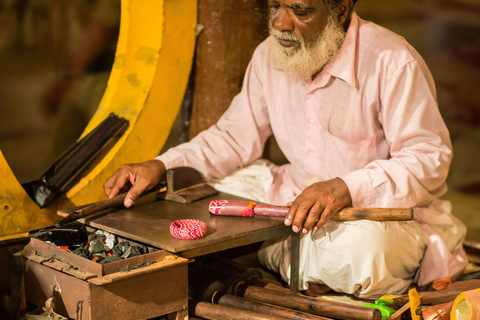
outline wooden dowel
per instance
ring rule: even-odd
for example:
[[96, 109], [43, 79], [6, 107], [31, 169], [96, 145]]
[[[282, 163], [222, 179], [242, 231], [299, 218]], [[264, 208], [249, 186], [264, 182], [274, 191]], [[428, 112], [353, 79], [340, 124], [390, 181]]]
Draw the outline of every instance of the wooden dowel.
[[224, 294], [219, 298], [217, 303], [224, 306], [246, 310], [257, 312], [270, 315], [277, 316], [287, 319], [296, 320], [328, 320], [331, 318], [326, 318], [321, 316], [309, 314], [302, 312], [290, 309], [274, 306], [268, 305], [253, 301], [229, 294]]
[[[435, 305], [445, 303], [453, 300], [461, 293], [466, 290], [443, 290], [441, 291], [432, 291], [420, 292], [418, 293], [421, 300], [422, 305]], [[408, 295], [402, 295], [397, 298], [393, 299], [395, 306], [402, 306], [409, 301]]]
[[230, 307], [203, 302], [199, 302], [195, 303], [190, 303], [190, 314], [197, 317], [214, 320], [223, 320], [227, 319], [232, 320], [285, 320], [285, 318], [246, 310], [242, 310]]
[[413, 219], [413, 210], [410, 208], [361, 208], [349, 207], [343, 209], [335, 214], [332, 218], [332, 220], [345, 221], [351, 221], [365, 219], [377, 221], [408, 221]]
[[68, 223], [76, 220], [82, 218], [104, 211], [104, 210], [116, 208], [123, 206], [124, 201], [127, 193], [123, 193], [115, 196], [109, 199], [102, 201], [97, 202], [77, 210], [73, 212], [55, 224], [56, 227], [60, 227]]
[[381, 320], [381, 313], [378, 309], [365, 307], [317, 298], [309, 297], [294, 293], [288, 293], [277, 290], [273, 290], [251, 286], [244, 286], [239, 289], [237, 294], [251, 300], [306, 312], [337, 319], [343, 319], [348, 320], [352, 319], [361, 320]]

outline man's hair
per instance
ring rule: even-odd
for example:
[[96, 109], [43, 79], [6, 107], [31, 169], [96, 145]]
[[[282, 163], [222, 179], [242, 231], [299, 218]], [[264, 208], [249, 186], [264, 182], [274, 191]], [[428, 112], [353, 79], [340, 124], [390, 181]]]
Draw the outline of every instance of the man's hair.
[[[342, 1], [343, 0], [323, 0], [324, 3], [329, 7], [330, 11], [332, 11], [337, 8]], [[353, 0], [353, 4], [354, 6], [357, 1], [358, 0]]]
[[[330, 12], [333, 13], [335, 9], [339, 6], [342, 1], [343, 0], [322, 0], [329, 9]], [[357, 1], [358, 0], [353, 0], [352, 8], [350, 8], [349, 15], [347, 19], [347, 21], [350, 21], [353, 11], [353, 7]]]

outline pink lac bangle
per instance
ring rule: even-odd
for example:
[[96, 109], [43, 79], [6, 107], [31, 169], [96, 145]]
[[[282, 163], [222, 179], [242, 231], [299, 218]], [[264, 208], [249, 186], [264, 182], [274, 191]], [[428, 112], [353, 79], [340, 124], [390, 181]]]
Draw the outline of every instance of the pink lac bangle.
[[180, 239], [194, 239], [201, 238], [205, 236], [207, 231], [207, 226], [203, 221], [192, 219], [183, 219], [172, 222], [170, 226], [170, 234], [174, 237]]

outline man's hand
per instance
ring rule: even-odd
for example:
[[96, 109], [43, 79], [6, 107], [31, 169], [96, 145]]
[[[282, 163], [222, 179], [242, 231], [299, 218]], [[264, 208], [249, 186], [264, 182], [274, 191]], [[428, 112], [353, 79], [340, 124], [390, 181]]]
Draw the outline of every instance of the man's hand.
[[111, 198], [121, 192], [125, 192], [129, 189], [124, 202], [125, 207], [129, 207], [133, 205], [137, 198], [145, 191], [155, 187], [159, 184], [166, 171], [165, 165], [160, 160], [151, 160], [143, 163], [123, 165], [116, 173], [105, 182], [104, 187], [105, 192], [108, 197]]
[[315, 183], [308, 187], [291, 203], [289, 211], [285, 218], [285, 225], [292, 225], [292, 230], [295, 232], [302, 230], [303, 233], [308, 233], [313, 228], [315, 231], [320, 228], [338, 211], [345, 207], [350, 206], [352, 202], [350, 192], [344, 181], [339, 178]]

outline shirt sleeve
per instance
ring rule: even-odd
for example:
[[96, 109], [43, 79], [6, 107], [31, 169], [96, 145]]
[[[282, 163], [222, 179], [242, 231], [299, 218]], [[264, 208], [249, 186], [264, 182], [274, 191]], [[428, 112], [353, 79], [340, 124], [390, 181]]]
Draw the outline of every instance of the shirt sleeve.
[[226, 175], [235, 168], [245, 166], [261, 156], [267, 139], [272, 133], [267, 110], [259, 71], [261, 58], [257, 49], [246, 71], [242, 90], [233, 100], [230, 106], [215, 125], [200, 133], [189, 142], [170, 149], [156, 159], [163, 161], [167, 169], [179, 166], [189, 166], [198, 170], [208, 179], [222, 177]]
[[340, 177], [348, 186], [352, 196], [353, 205], [361, 207], [410, 207], [426, 205], [446, 192], [446, 181], [452, 157], [452, 149], [448, 131], [437, 106], [435, 89], [433, 79], [425, 64], [418, 61], [410, 61], [405, 65], [394, 75], [384, 91], [380, 91], [381, 110], [379, 116], [379, 120], [382, 124], [386, 140], [390, 148], [390, 158], [383, 160], [375, 160], [363, 168], [346, 174]]

